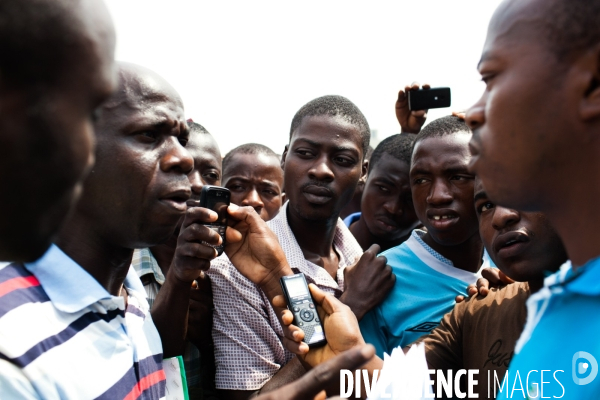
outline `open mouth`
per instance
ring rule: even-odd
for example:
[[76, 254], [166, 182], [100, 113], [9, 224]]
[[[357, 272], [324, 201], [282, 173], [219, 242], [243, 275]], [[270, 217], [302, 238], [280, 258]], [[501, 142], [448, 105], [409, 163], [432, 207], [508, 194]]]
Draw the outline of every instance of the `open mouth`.
[[456, 218], [455, 216], [447, 215], [443, 215], [441, 216], [435, 216], [434, 215], [433, 220], [437, 221], [441, 220], [445, 220], [449, 219]]
[[430, 224], [433, 228], [438, 229], [445, 229], [450, 227], [455, 224], [459, 221], [459, 214], [452, 210], [429, 210], [427, 213], [427, 217]]

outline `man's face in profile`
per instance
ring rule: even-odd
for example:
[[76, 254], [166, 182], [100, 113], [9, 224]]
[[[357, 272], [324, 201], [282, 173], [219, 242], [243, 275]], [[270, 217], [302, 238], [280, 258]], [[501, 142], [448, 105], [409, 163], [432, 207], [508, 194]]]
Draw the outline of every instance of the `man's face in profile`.
[[503, 206], [529, 211], [538, 210], [555, 190], [557, 179], [568, 179], [561, 170], [561, 159], [573, 156], [569, 152], [569, 130], [573, 127], [568, 120], [569, 94], [562, 77], [565, 73], [539, 27], [543, 24], [544, 10], [549, 6], [538, 0], [511, 0], [505, 2], [499, 7], [491, 21], [478, 69], [486, 86], [483, 96], [467, 113], [467, 120], [474, 133], [470, 145], [473, 157], [469, 168], [481, 178], [491, 200]]
[[[58, 41], [54, 53], [67, 53], [61, 65], [55, 66], [57, 77], [39, 73], [34, 79], [15, 84], [13, 88], [1, 87], [0, 98], [3, 110], [0, 122], [0, 185], [5, 195], [0, 197], [0, 260], [31, 261], [42, 255], [69, 211], [81, 193], [81, 182], [93, 162], [94, 131], [93, 126], [95, 111], [116, 87], [116, 75], [114, 71], [114, 29], [107, 10], [101, 1], [92, 0], [75, 3], [65, 17], [73, 29], [67, 33], [71, 41], [67, 52], [62, 41]], [[49, 53], [40, 42], [37, 56]], [[41, 6], [39, 12], [47, 12]], [[58, 26], [54, 29], [68, 29]]]

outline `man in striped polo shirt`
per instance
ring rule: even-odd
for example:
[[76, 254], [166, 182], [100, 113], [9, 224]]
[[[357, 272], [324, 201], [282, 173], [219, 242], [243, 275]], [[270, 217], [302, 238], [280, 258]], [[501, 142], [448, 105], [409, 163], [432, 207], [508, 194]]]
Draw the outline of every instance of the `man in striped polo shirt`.
[[[187, 209], [186, 202], [190, 195], [190, 185], [187, 175], [192, 169], [193, 159], [185, 148], [189, 132], [185, 121], [181, 99], [172, 87], [155, 73], [134, 65], [122, 64], [119, 71], [120, 88], [104, 106], [96, 127], [98, 137], [95, 167], [86, 181], [84, 193], [73, 214], [63, 228], [55, 244], [36, 262], [10, 265], [0, 270], [0, 390], [3, 398], [102, 398], [107, 399], [132, 398], [158, 399], [165, 397], [165, 375], [162, 367], [163, 349], [159, 332], [150, 316], [143, 286], [130, 265], [134, 248], [152, 246], [168, 238]], [[162, 293], [166, 296], [182, 285], [191, 285], [193, 273], [197, 276], [200, 271], [180, 270], [175, 266], [167, 277]], [[218, 235], [202, 226], [195, 238], [218, 244]], [[210, 260], [216, 255], [214, 249], [202, 245], [195, 257]], [[195, 207], [195, 222], [209, 221], [210, 211]]]

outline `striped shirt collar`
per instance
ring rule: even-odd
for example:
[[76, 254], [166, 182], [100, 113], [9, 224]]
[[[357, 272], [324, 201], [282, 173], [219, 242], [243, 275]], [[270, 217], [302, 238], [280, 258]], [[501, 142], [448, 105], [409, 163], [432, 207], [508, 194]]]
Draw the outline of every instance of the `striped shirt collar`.
[[424, 248], [434, 257], [441, 262], [449, 266], [454, 267], [453, 262], [442, 255], [429, 246], [422, 238], [426, 233], [425, 231], [418, 229], [414, 229], [412, 233], [412, 237], [414, 237], [419, 243]]
[[[58, 310], [68, 313], [75, 313], [101, 300], [110, 299], [123, 301], [121, 297], [111, 295], [99, 282], [67, 255], [57, 246], [53, 244], [41, 258], [34, 262], [25, 264], [25, 268], [35, 276], [54, 305]], [[142, 304], [146, 303], [145, 292], [143, 287], [133, 268], [130, 268], [123, 286], [128, 289], [128, 294], [136, 297]]]

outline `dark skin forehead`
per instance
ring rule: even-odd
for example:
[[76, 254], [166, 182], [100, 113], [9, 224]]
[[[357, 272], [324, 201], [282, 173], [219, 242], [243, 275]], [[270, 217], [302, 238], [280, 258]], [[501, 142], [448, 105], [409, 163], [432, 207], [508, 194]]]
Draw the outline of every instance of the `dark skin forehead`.
[[[299, 139], [317, 147], [321, 147], [333, 150], [347, 150], [355, 152], [358, 150], [359, 161], [363, 159], [362, 139], [359, 128], [341, 116], [320, 115], [308, 116], [304, 118], [298, 127], [292, 134], [290, 140], [290, 147]], [[320, 133], [316, 136], [308, 127], [313, 129], [317, 129]], [[349, 146], [347, 142], [351, 142], [354, 146]]]
[[110, 108], [121, 106], [140, 109], [148, 108], [151, 103], [168, 100], [173, 102], [179, 107], [183, 107], [183, 103], [179, 95], [171, 85], [165, 80], [154, 72], [141, 66], [127, 63], [119, 63], [119, 89], [107, 103], [105, 107]]
[[213, 136], [209, 134], [196, 132], [191, 132], [186, 148], [194, 158], [195, 164], [214, 164], [214, 167], [221, 169], [221, 154], [217, 143]]
[[280, 161], [278, 157], [274, 155], [260, 154], [249, 154], [235, 153], [230, 159], [223, 173], [223, 183], [229, 180], [239, 178], [250, 178], [255, 175], [260, 175], [260, 178], [267, 181], [271, 179], [277, 184], [281, 186], [283, 182], [283, 171], [280, 165]]
[[451, 170], [458, 169], [466, 172], [470, 155], [468, 144], [471, 138], [471, 134], [467, 132], [458, 132], [448, 135], [430, 137], [419, 141], [415, 146], [411, 163], [411, 176], [415, 174], [428, 174], [434, 172], [433, 168], [440, 168], [443, 170]]
[[125, 63], [119, 63], [119, 87], [117, 91], [103, 106], [104, 117], [101, 119], [104, 125], [114, 130], [125, 130], [134, 129], [141, 125], [152, 126], [162, 130], [177, 130], [188, 135], [190, 130], [184, 120], [183, 104], [179, 95], [171, 85], [154, 72], [138, 65]]
[[540, 34], [539, 30], [544, 23], [546, 17], [545, 12], [548, 6], [551, 1], [529, 0], [505, 0], [496, 10], [489, 24], [487, 36], [481, 58], [478, 64], [478, 69], [484, 61], [494, 61], [497, 55], [495, 47], [499, 45], [522, 44], [529, 40], [533, 40], [535, 45], [539, 45], [540, 41]]
[[410, 190], [410, 183], [409, 178], [410, 166], [404, 161], [396, 158], [387, 153], [384, 153], [376, 164], [368, 173], [367, 182], [370, 182], [376, 179], [381, 180], [389, 181], [394, 184], [400, 183], [401, 185], [406, 184]]

